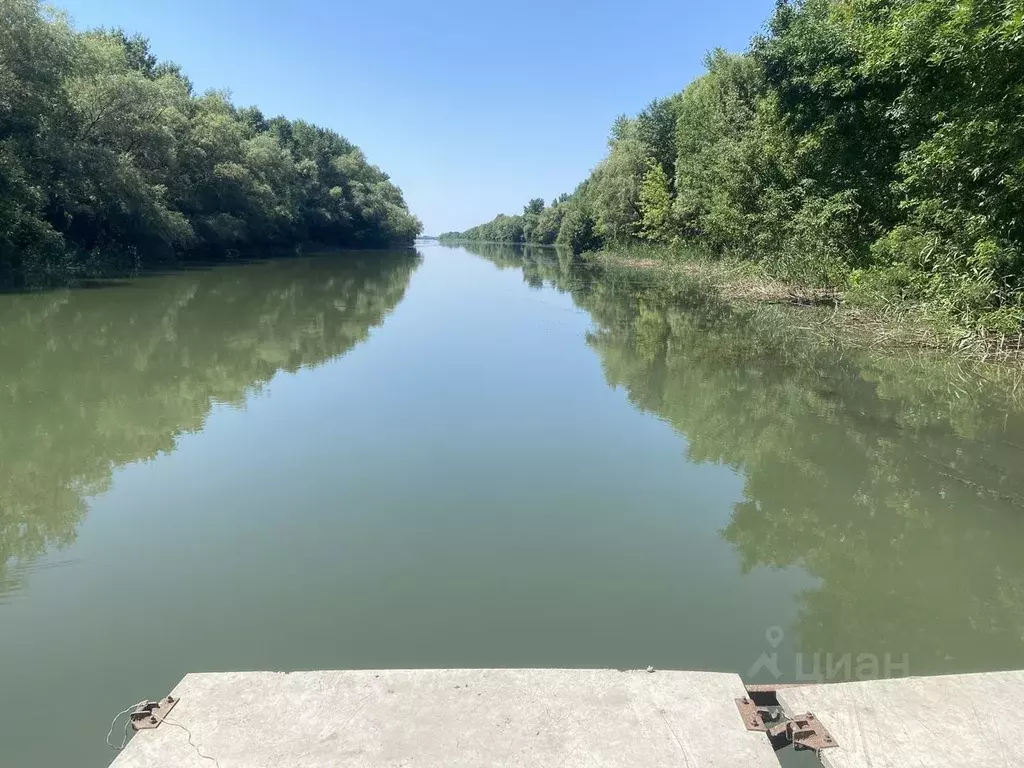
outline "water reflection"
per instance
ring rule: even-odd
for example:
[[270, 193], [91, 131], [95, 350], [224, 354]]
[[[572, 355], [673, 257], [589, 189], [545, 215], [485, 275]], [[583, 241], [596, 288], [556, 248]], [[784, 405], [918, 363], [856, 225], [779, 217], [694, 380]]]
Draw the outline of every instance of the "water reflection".
[[[799, 596], [799, 619], [786, 630], [802, 655], [804, 673], [848, 654], [907, 660], [914, 675], [1024, 666], [1024, 476], [1024, 417], [1005, 381], [992, 381], [950, 360], [856, 352], [822, 342], [800, 329], [802, 317], [785, 308], [733, 309], [697, 285], [676, 284], [671, 290], [630, 279], [596, 280], [551, 251], [475, 245], [469, 249], [501, 267], [518, 267], [529, 285], [549, 284], [567, 292], [592, 315], [595, 326], [587, 341], [601, 359], [608, 384], [624, 388], [634, 406], [668, 421], [686, 440], [687, 460], [731, 465], [745, 477], [744, 496], [721, 535], [737, 549], [744, 569], [798, 565], [819, 578], [822, 585]], [[783, 661], [784, 677], [801, 671]], [[851, 676], [840, 668], [831, 677]]]
[[213, 403], [244, 404], [248, 396], [277, 373], [319, 364], [343, 354], [363, 340], [401, 300], [419, 259], [412, 251], [287, 260], [166, 275], [96, 288], [0, 296], [0, 601], [18, 590], [24, 569], [45, 549], [69, 544], [86, 510], [85, 498], [108, 489], [115, 468], [173, 450], [178, 436], [201, 429]]

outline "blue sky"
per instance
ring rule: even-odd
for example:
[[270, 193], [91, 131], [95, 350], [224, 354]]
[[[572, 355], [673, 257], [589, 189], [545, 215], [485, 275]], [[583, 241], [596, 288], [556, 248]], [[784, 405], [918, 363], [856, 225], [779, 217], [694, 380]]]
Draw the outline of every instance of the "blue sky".
[[678, 90], [700, 73], [704, 52], [716, 46], [742, 51], [770, 14], [775, 0], [584, 2], [525, 0], [516, 3], [482, 0], [392, 0], [267, 2], [235, 0], [55, 0], [69, 11], [77, 27], [118, 26], [150, 37], [154, 54], [179, 63], [199, 89], [228, 88], [239, 105], [257, 104], [266, 114], [303, 118], [334, 129], [357, 144], [401, 186], [413, 212], [424, 221], [426, 234], [470, 227], [501, 213], [517, 213], [529, 198], [571, 192], [603, 155], [609, 127], [618, 113], [634, 114], [651, 100]]

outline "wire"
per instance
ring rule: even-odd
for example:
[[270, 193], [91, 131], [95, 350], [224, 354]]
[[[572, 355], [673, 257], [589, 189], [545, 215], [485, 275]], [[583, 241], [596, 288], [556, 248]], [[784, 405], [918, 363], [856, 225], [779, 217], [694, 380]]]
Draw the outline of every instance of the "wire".
[[179, 723], [171, 721], [165, 717], [162, 722], [162, 724], [168, 724], [182, 729], [187, 735], [189, 745], [193, 747], [199, 757], [203, 759], [212, 761], [218, 768], [220, 768], [219, 761], [214, 757], [207, 755], [200, 751], [198, 745], [194, 743], [191, 731], [185, 726]]
[[112, 736], [115, 724], [119, 718], [131, 712], [139, 710], [148, 703], [145, 699], [117, 713], [111, 722], [106, 739], [107, 746], [119, 751], [123, 750], [129, 738], [128, 728], [131, 718], [126, 719], [124, 730], [124, 737], [120, 746], [115, 746], [110, 740]]
[[[120, 751], [124, 749], [130, 737], [128, 729], [131, 722], [130, 716], [125, 720], [123, 740], [119, 746], [112, 745], [111, 740], [116, 722], [124, 715], [142, 710], [150, 702], [145, 699], [117, 713], [111, 722], [106, 739], [107, 745], [113, 749]], [[189, 744], [200, 758], [212, 761], [219, 768], [219, 761], [214, 757], [203, 753], [193, 739], [191, 731], [185, 726], [180, 723], [172, 721], [165, 717], [160, 723], [178, 727], [186, 733]]]

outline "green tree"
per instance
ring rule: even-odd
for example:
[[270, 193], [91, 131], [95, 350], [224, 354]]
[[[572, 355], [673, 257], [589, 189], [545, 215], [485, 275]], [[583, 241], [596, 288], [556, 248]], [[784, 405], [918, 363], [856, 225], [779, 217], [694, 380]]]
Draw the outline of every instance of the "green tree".
[[640, 184], [646, 168], [646, 159], [643, 145], [636, 136], [636, 125], [631, 121], [620, 119], [613, 131], [613, 139], [608, 157], [597, 166], [592, 175], [587, 193], [592, 206], [597, 229], [604, 240], [611, 242], [626, 242], [635, 235], [640, 216], [639, 205]]
[[717, 49], [704, 59], [709, 72], [685, 88], [678, 105], [676, 181], [677, 196], [674, 213], [687, 237], [700, 239], [708, 249], [719, 251], [745, 245], [748, 240], [748, 214], [752, 213], [758, 185], [748, 161], [749, 156], [745, 142], [755, 117], [760, 89], [760, 72], [751, 57], [732, 55]]
[[532, 237], [527, 237], [529, 241], [544, 245], [551, 245], [555, 243], [566, 211], [566, 206], [561, 204], [555, 204], [544, 209], [537, 218], [536, 224], [532, 231]]
[[570, 205], [562, 220], [556, 242], [569, 248], [574, 255], [598, 249], [603, 242], [597, 230], [597, 224], [592, 214], [583, 205]]
[[660, 166], [671, 184], [675, 177], [675, 167], [677, 154], [676, 141], [676, 130], [680, 97], [678, 95], [665, 99], [659, 99], [652, 102], [637, 116], [635, 130], [637, 140], [643, 145], [646, 155]]
[[545, 209], [545, 201], [541, 198], [532, 198], [524, 207], [524, 215], [538, 215]]
[[641, 215], [640, 232], [643, 238], [656, 242], [664, 242], [670, 240], [673, 235], [672, 209], [673, 205], [668, 175], [662, 165], [653, 160], [649, 160], [647, 172], [641, 185], [638, 203]]
[[[618, 116], [610, 129], [607, 154], [571, 196], [557, 200], [562, 213], [558, 241], [579, 248], [614, 247], [638, 237], [761, 262], [766, 271], [787, 278], [848, 288], [848, 299], [882, 304], [921, 302], [964, 331], [1020, 332], [1024, 327], [1024, 133], [1020, 129], [1024, 105], [1024, 15], [1016, 3], [999, 0], [780, 0], [766, 27], [746, 53], [709, 52], [705, 72], [680, 93], [652, 102], [634, 118]], [[546, 242], [550, 229], [538, 215], [524, 224], [526, 241]]]
[[0, 282], [20, 284], [52, 281], [105, 270], [138, 267], [172, 256], [220, 257], [240, 248], [277, 248], [311, 241], [338, 246], [377, 247], [410, 242], [422, 228], [405, 204], [400, 190], [350, 143], [335, 133], [299, 121], [267, 120], [257, 108], [237, 108], [222, 92], [194, 96], [191, 84], [176, 65], [156, 59], [144, 38], [117, 30], [74, 31], [61, 16], [43, 8], [36, 0], [0, 0]]

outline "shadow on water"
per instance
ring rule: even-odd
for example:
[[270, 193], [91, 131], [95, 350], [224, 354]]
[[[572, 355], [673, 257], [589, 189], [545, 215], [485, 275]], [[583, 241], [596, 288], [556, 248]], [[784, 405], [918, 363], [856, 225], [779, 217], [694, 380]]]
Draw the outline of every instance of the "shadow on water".
[[[193, 256], [183, 260], [166, 259], [148, 264], [141, 269], [128, 265], [107, 265], [96, 269], [94, 273], [77, 277], [73, 274], [54, 275], [52, 280], [36, 283], [25, 283], [21, 276], [0, 271], [0, 295], [38, 294], [68, 290], [92, 290], [130, 287], [138, 284], [142, 280], [186, 273], [207, 271], [219, 268], [266, 264], [333, 256], [349, 259], [353, 257], [375, 259], [385, 252], [378, 249], [333, 249], [328, 247], [307, 249], [265, 251], [259, 255], [234, 255], [227, 257], [215, 257]], [[413, 247], [394, 249], [386, 252], [390, 254], [405, 253], [412, 259], [416, 252]]]
[[106, 490], [117, 467], [173, 451], [179, 436], [200, 430], [214, 403], [240, 405], [278, 372], [314, 366], [344, 354], [367, 337], [399, 303], [420, 260], [413, 250], [252, 262], [244, 268], [206, 266], [124, 283], [126, 290], [98, 291], [67, 289], [4, 296], [0, 306], [0, 599], [14, 595], [35, 557], [50, 548], [70, 544], [86, 511], [86, 498]]
[[1006, 383], [947, 359], [921, 354], [897, 356], [839, 348], [801, 332], [800, 310], [771, 307], [735, 309], [697, 285], [642, 285], [628, 279], [596, 280], [590, 271], [580, 271], [564, 253], [472, 245], [469, 250], [503, 268], [520, 268], [528, 285], [554, 285], [591, 314], [595, 326], [586, 341], [600, 358], [608, 385], [624, 389], [634, 407], [657, 415], [685, 437], [687, 461], [726, 464], [744, 476], [744, 492], [721, 536], [735, 547], [744, 571], [800, 565], [821, 582], [800, 595], [797, 622], [788, 631], [800, 656], [779, 661], [782, 678], [810, 675], [834, 679], [1024, 667], [1024, 413]]

